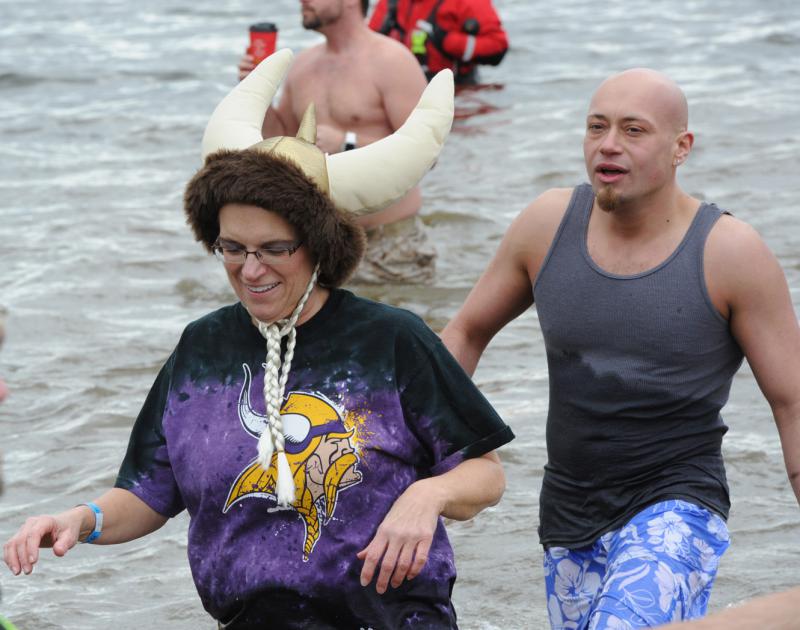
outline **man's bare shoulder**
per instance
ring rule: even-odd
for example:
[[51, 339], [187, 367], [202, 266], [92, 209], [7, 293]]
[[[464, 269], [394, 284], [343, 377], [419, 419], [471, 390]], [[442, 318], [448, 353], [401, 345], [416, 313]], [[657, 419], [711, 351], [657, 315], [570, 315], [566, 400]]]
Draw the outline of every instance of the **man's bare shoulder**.
[[366, 44], [363, 48], [364, 62], [365, 66], [369, 68], [377, 84], [382, 85], [391, 90], [392, 83], [403, 85], [413, 84], [418, 86], [421, 92], [426, 84], [425, 77], [417, 59], [405, 45], [394, 39], [378, 33], [370, 31]]
[[750, 292], [759, 290], [767, 284], [783, 277], [781, 269], [775, 256], [756, 230], [751, 225], [730, 215], [723, 215], [713, 227], [707, 239], [704, 255], [704, 265], [709, 289], [716, 303], [735, 303], [737, 298]]
[[412, 62], [418, 64], [416, 58], [404, 44], [392, 38], [370, 30], [368, 40], [367, 40], [370, 53], [378, 57], [382, 62], [405, 63]]
[[547, 190], [536, 198], [522, 211], [517, 220], [521, 227], [544, 236], [549, 233], [551, 238], [557, 229], [564, 215], [573, 193], [574, 188], [555, 188]]
[[558, 188], [545, 191], [530, 203], [516, 218], [506, 232], [502, 249], [505, 255], [519, 267], [525, 269], [528, 277], [532, 279], [536, 277], [540, 267], [550, 247], [573, 194], [573, 188]]
[[405, 121], [427, 84], [424, 73], [416, 58], [407, 47], [392, 38], [371, 31], [362, 50], [363, 62], [361, 66], [369, 76], [384, 102], [386, 113], [392, 128], [396, 129]]
[[706, 259], [728, 264], [739, 262], [746, 264], [754, 254], [762, 253], [769, 250], [757, 230], [747, 223], [729, 214], [723, 214], [716, 223], [708, 236], [706, 248]]

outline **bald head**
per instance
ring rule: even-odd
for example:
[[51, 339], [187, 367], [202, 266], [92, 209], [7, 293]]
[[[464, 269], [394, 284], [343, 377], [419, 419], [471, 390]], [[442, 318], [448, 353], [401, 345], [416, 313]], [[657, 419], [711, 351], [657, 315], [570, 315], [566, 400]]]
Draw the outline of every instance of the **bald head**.
[[677, 132], [685, 131], [688, 126], [688, 106], [686, 98], [680, 87], [671, 79], [662, 73], [648, 68], [634, 68], [615, 74], [603, 81], [594, 94], [590, 106], [590, 115], [598, 101], [608, 102], [608, 98], [614, 101], [622, 108], [627, 107], [641, 110], [634, 113], [647, 118], [653, 117], [660, 123]]
[[685, 96], [676, 83], [661, 73], [648, 69], [636, 68], [611, 76], [598, 87], [591, 100], [584, 139], [584, 156], [588, 173], [601, 208], [610, 212], [625, 208], [636, 208], [639, 201], [646, 199], [649, 205], [658, 197], [672, 199], [677, 189], [676, 170], [687, 158], [693, 146], [693, 134], [687, 129], [688, 109]]

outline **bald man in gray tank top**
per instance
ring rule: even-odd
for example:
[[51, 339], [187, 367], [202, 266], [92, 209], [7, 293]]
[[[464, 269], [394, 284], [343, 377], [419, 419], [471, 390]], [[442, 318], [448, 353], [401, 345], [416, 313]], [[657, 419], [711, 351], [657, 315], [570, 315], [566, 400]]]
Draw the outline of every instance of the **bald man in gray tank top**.
[[745, 356], [774, 413], [792, 489], [800, 502], [800, 332], [785, 278], [776, 259], [753, 229], [716, 206], [691, 197], [677, 185], [676, 170], [690, 155], [695, 137], [688, 129], [688, 108], [683, 92], [672, 80], [650, 69], [634, 69], [609, 77], [593, 94], [586, 121], [584, 155], [590, 184], [547, 191], [531, 203], [511, 225], [491, 263], [443, 334], [444, 341], [466, 370], [472, 372], [489, 341], [504, 326], [535, 302], [546, 347], [550, 384], [550, 398], [546, 433], [548, 456], [541, 489], [539, 537], [543, 547], [548, 610], [553, 628], [641, 628], [703, 616], [719, 559], [728, 546], [727, 517], [730, 503], [721, 450], [722, 435], [728, 430], [720, 415], [736, 372]]

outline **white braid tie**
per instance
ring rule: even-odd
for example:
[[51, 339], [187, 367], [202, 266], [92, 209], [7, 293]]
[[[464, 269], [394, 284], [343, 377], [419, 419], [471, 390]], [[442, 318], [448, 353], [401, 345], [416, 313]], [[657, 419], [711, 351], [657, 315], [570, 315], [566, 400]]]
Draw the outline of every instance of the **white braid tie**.
[[[296, 491], [293, 476], [285, 452], [285, 440], [280, 412], [296, 343], [296, 323], [316, 283], [319, 266], [313, 272], [305, 292], [289, 318], [270, 323], [266, 323], [256, 319], [259, 332], [266, 340], [267, 356], [263, 390], [266, 407], [268, 424], [260, 435], [258, 443], [258, 463], [266, 470], [270, 468], [273, 452], [277, 450], [276, 475], [276, 493], [278, 505], [285, 507], [295, 502]], [[288, 335], [286, 355], [281, 363], [281, 339]]]

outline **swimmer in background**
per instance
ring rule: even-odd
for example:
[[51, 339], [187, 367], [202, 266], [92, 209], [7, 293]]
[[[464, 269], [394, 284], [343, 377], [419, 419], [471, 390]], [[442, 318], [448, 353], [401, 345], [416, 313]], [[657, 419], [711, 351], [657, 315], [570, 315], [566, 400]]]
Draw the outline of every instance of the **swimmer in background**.
[[[370, 144], [391, 134], [401, 126], [413, 109], [426, 85], [426, 79], [413, 54], [400, 43], [370, 30], [365, 21], [368, 0], [302, 0], [301, 6], [303, 28], [317, 31], [325, 37], [325, 42], [307, 49], [298, 54], [287, 76], [278, 105], [268, 109], [262, 130], [264, 137], [294, 135], [309, 103], [315, 103], [317, 116], [317, 146], [325, 152], [332, 154]], [[356, 283], [429, 283], [434, 279], [436, 251], [429, 240], [418, 214], [423, 203], [418, 185], [401, 199], [382, 211], [358, 220], [367, 232], [367, 251], [352, 281]], [[239, 64], [239, 80], [243, 79], [254, 67], [252, 56], [245, 54]]]

